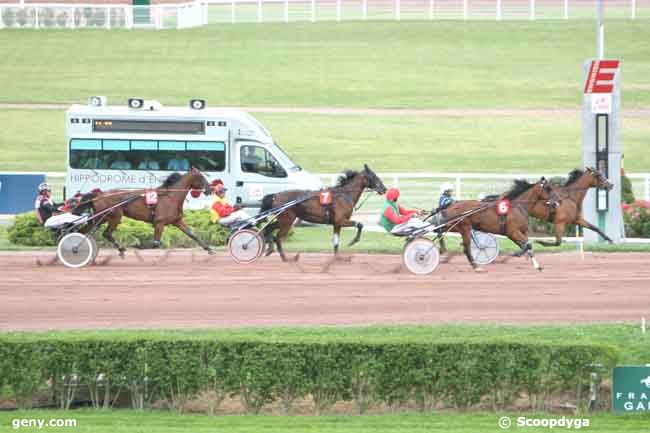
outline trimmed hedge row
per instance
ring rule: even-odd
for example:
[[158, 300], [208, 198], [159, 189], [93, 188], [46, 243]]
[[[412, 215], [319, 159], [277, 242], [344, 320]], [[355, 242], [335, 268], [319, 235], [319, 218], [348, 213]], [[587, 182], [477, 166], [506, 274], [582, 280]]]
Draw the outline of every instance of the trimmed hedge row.
[[[14, 225], [8, 229], [9, 240], [14, 244], [29, 246], [54, 246], [56, 241], [54, 231], [41, 226], [33, 212], [17, 215]], [[208, 210], [198, 210], [196, 211], [185, 211], [184, 220], [197, 236], [211, 245], [216, 246], [224, 245], [227, 237], [227, 230], [218, 224], [212, 224]], [[126, 246], [151, 245], [153, 238], [153, 228], [151, 224], [127, 218], [123, 218], [122, 222], [114, 234], [115, 239], [121, 244]], [[196, 243], [175, 227], [167, 225], [161, 239], [163, 247], [173, 248], [197, 247]], [[110, 245], [101, 235], [106, 226], [100, 228], [95, 238], [101, 246], [110, 247]]]
[[612, 347], [593, 345], [566, 345], [508, 342], [503, 341], [479, 343], [466, 341], [374, 344], [342, 342], [296, 343], [195, 339], [97, 340], [63, 341], [54, 339], [26, 342], [0, 339], [0, 390], [4, 384], [11, 388], [20, 408], [29, 408], [35, 393], [47, 386], [61, 408], [68, 409], [79, 387], [87, 386], [94, 408], [109, 408], [120, 395], [129, 394], [133, 409], [143, 409], [159, 399], [167, 400], [171, 407], [181, 411], [184, 403], [200, 394], [212, 396], [212, 414], [226, 396], [238, 396], [248, 413], [259, 413], [264, 405], [278, 401], [288, 414], [295, 399], [312, 396], [315, 413], [321, 413], [338, 401], [354, 401], [360, 414], [371, 404], [382, 403], [395, 408], [415, 401], [420, 410], [431, 410], [440, 404], [464, 410], [479, 404], [486, 408], [502, 409], [521, 396], [528, 396], [533, 407], [542, 410], [551, 395], [572, 395], [577, 405], [582, 405], [592, 365], [601, 365], [604, 370], [614, 365], [617, 355]]

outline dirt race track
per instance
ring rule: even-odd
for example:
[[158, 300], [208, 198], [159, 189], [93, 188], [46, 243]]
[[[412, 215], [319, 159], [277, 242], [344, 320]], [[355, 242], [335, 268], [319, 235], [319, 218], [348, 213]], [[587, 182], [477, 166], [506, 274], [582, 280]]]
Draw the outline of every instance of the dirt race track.
[[51, 260], [53, 252], [0, 253], [0, 329], [137, 328], [189, 328], [288, 325], [380, 324], [490, 321], [508, 323], [636, 321], [650, 313], [650, 254], [587, 254], [584, 261], [575, 253], [538, 255], [545, 272], [535, 273], [527, 259], [515, 258], [488, 266], [486, 274], [473, 273], [463, 257], [457, 256], [428, 276], [416, 276], [400, 270], [401, 258], [397, 255], [355, 255], [347, 262], [337, 262], [325, 269], [330, 259], [328, 255], [304, 254], [297, 265], [282, 264], [276, 256], [264, 259], [253, 265], [236, 265], [225, 253], [209, 257], [201, 251], [172, 251], [165, 259], [162, 252], [148, 252], [138, 260], [130, 250], [125, 261], [114, 256], [108, 263], [75, 270], [58, 265], [38, 266], [36, 260]]

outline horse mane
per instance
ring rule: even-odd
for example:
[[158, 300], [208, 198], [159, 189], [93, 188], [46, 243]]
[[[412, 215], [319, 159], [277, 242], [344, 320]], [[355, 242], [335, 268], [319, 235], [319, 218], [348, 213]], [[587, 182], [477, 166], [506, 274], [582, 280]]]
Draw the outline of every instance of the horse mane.
[[576, 181], [584, 174], [584, 170], [582, 170], [577, 168], [575, 169], [569, 173], [568, 178], [564, 184], [564, 186], [568, 186], [575, 182]]
[[168, 188], [176, 184], [181, 179], [182, 175], [177, 172], [175, 172], [171, 174], [166, 178], [161, 186], [163, 188]]
[[350, 183], [359, 173], [359, 171], [351, 170], [345, 170], [343, 174], [338, 178], [336, 185], [337, 187], [341, 187], [346, 185]]
[[493, 202], [498, 200], [499, 198], [504, 197], [509, 200], [513, 200], [536, 185], [532, 184], [527, 181], [523, 179], [518, 179], [514, 181], [513, 186], [508, 191], [500, 195], [496, 194], [488, 195], [480, 201], [485, 202]]

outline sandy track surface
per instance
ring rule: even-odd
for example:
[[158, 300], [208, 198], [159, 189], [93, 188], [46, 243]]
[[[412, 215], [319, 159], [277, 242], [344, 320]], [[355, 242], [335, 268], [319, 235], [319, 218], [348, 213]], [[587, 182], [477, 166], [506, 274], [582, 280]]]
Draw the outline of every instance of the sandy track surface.
[[400, 255], [353, 255], [349, 261], [332, 262], [329, 255], [303, 254], [297, 264], [282, 264], [277, 257], [266, 258], [253, 265], [236, 265], [225, 253], [210, 257], [199, 251], [174, 251], [165, 257], [162, 252], [147, 252], [138, 260], [131, 251], [125, 261], [102, 252], [100, 260], [113, 257], [108, 263], [75, 270], [58, 265], [38, 266], [35, 261], [52, 259], [53, 252], [0, 253], [0, 329], [145, 328], [186, 328], [288, 325], [342, 325], [495, 321], [509, 323], [537, 323], [619, 321], [637, 321], [643, 315], [650, 316], [650, 254], [588, 254], [583, 262], [576, 253], [539, 255], [545, 272], [534, 272], [529, 262], [524, 258], [500, 259], [482, 274], [472, 272], [463, 257], [457, 256], [428, 276], [415, 276], [402, 269]]

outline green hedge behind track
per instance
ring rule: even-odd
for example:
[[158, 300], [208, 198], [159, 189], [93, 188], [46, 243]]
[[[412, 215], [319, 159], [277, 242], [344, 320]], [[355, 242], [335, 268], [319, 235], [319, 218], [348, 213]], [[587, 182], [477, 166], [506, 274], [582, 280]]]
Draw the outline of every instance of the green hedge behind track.
[[258, 413], [265, 404], [280, 403], [288, 414], [295, 399], [312, 396], [315, 413], [321, 413], [338, 401], [354, 401], [359, 413], [363, 413], [369, 404], [383, 403], [394, 407], [415, 402], [421, 410], [429, 410], [442, 403], [447, 407], [466, 409], [479, 404], [489, 409], [503, 409], [519, 396], [527, 396], [534, 408], [544, 409], [551, 395], [570, 396], [579, 407], [584, 405], [592, 365], [599, 365], [605, 378], [618, 357], [617, 352], [609, 346], [585, 344], [559, 344], [507, 341], [474, 342], [461, 339], [427, 343], [368, 343], [343, 341], [265, 342], [250, 340], [226, 340], [165, 337], [155, 338], [107, 338], [67, 340], [54, 337], [20, 341], [6, 336], [0, 338], [0, 387], [9, 386], [20, 408], [29, 408], [36, 392], [47, 387], [61, 408], [67, 408], [79, 390], [87, 386], [94, 407], [108, 406], [118, 396], [128, 394], [133, 408], [145, 409], [158, 399], [166, 400], [172, 408], [182, 410], [183, 404], [201, 393], [211, 393], [215, 409], [226, 396], [238, 396], [248, 413]]

